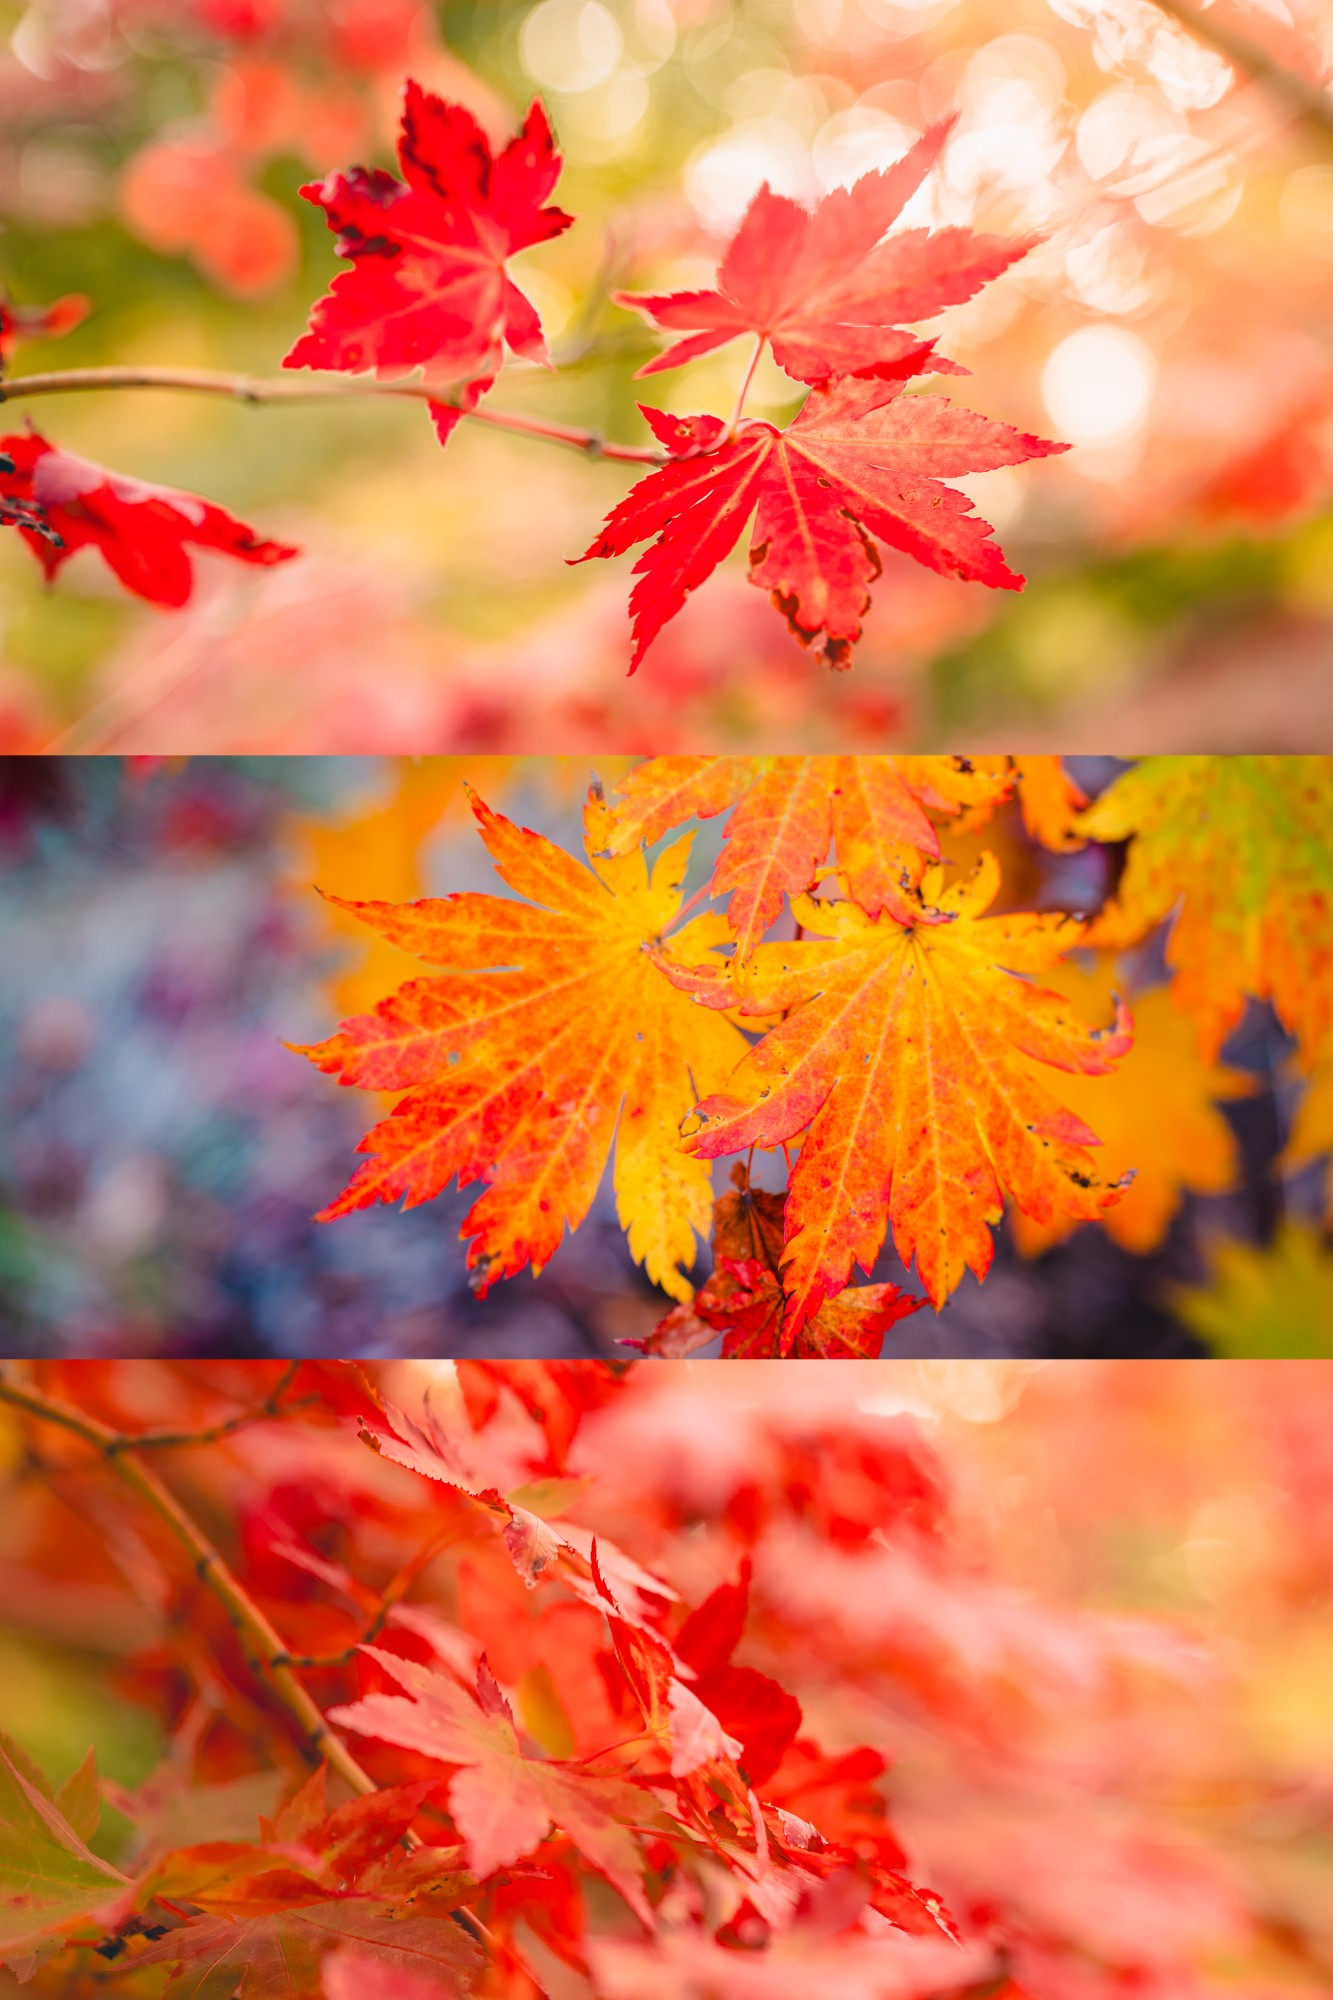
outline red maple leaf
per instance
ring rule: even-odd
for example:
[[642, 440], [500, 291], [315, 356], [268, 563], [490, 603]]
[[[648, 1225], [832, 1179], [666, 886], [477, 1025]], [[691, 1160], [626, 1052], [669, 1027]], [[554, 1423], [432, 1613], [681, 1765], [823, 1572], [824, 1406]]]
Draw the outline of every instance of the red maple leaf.
[[510, 1709], [483, 1658], [478, 1667], [476, 1697], [447, 1676], [369, 1646], [362, 1649], [404, 1694], [368, 1693], [358, 1701], [329, 1710], [330, 1720], [366, 1736], [413, 1750], [455, 1769], [449, 1783], [449, 1808], [464, 1842], [472, 1872], [479, 1878], [510, 1866], [537, 1847], [554, 1821], [589, 1863], [615, 1885], [638, 1914], [650, 1921], [641, 1883], [642, 1861], [633, 1826], [654, 1818], [653, 1799], [619, 1777], [579, 1764], [534, 1759], [523, 1752]]
[[502, 362], [504, 345], [531, 361], [547, 361], [539, 314], [508, 276], [505, 260], [520, 250], [559, 235], [573, 220], [558, 208], [544, 206], [562, 167], [544, 109], [534, 101], [519, 133], [497, 156], [470, 113], [407, 81], [398, 150], [403, 179], [382, 170], [356, 167], [301, 189], [338, 233], [337, 252], [352, 262], [311, 310], [309, 329], [285, 358], [284, 366], [363, 372], [394, 380], [420, 365], [432, 382], [461, 384], [455, 403], [432, 403], [431, 411], [442, 441], [491, 384]]
[[89, 302], [83, 295], [69, 294], [58, 298], [46, 305], [21, 305], [0, 297], [0, 363], [7, 364], [17, 344], [23, 340], [60, 338], [83, 322], [90, 310]]
[[[721, 347], [745, 332], [760, 336], [787, 374], [812, 385], [843, 375], [895, 376], [916, 371], [933, 345], [903, 330], [903, 322], [919, 321], [969, 297], [1032, 247], [1032, 238], [1010, 241], [960, 228], [904, 231], [881, 241], [933, 166], [955, 122], [950, 118], [930, 128], [894, 167], [865, 174], [851, 187], [835, 189], [811, 211], [764, 185], [752, 200], [720, 265], [717, 289], [659, 295], [616, 294], [618, 303], [639, 311], [660, 327], [686, 334], [638, 372], [644, 376], [681, 365]], [[931, 366], [955, 372], [953, 365], [936, 359]]]
[[159, 486], [111, 471], [54, 446], [36, 432], [0, 437], [0, 454], [13, 468], [0, 471], [0, 510], [8, 511], [50, 579], [70, 556], [85, 545], [97, 548], [112, 571], [130, 591], [152, 603], [177, 609], [189, 600], [194, 583], [188, 545], [215, 550], [251, 564], [272, 566], [298, 554], [294, 547], [258, 538], [253, 530], [221, 508], [190, 493]]
[[715, 1203], [713, 1242], [715, 1264], [712, 1274], [689, 1302], [676, 1306], [644, 1340], [627, 1340], [624, 1344], [671, 1360], [685, 1357], [723, 1333], [723, 1358], [879, 1358], [884, 1332], [925, 1304], [890, 1283], [846, 1287], [806, 1319], [793, 1311], [782, 1284], [786, 1195], [750, 1185], [746, 1167], [738, 1162], [731, 1175], [733, 1185]]
[[642, 479], [608, 516], [601, 534], [579, 560], [621, 555], [637, 542], [657, 538], [635, 565], [633, 672], [653, 638], [735, 546], [751, 516], [757, 514], [749, 555], [750, 581], [769, 592], [797, 638], [836, 667], [846, 666], [881, 565], [874, 537], [943, 574], [1012, 589], [1022, 588], [969, 499], [945, 480], [1067, 450], [934, 396], [903, 394], [903, 381], [849, 378], [814, 391], [787, 430], [748, 419], [729, 436], [722, 420], [706, 417], [680, 420], [646, 408], [644, 414], [674, 459]]

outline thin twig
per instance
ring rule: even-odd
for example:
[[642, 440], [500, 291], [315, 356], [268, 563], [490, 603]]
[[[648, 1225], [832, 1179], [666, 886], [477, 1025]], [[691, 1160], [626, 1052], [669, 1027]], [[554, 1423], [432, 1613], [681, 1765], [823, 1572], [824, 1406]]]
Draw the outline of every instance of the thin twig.
[[1275, 60], [1260, 44], [1239, 31], [1204, 14], [1187, 0], [1152, 0], [1156, 7], [1188, 32], [1211, 46], [1242, 70], [1286, 100], [1306, 122], [1312, 125], [1325, 144], [1333, 139], [1333, 100], [1328, 93]]
[[456, 1539], [456, 1530], [451, 1527], [425, 1544], [385, 1587], [375, 1613], [363, 1627], [357, 1637], [337, 1652], [323, 1655], [299, 1655], [284, 1653], [275, 1658], [274, 1664], [289, 1666], [303, 1671], [336, 1669], [351, 1664], [359, 1648], [372, 1642], [380, 1635], [393, 1610], [428, 1564]]
[[[169, 367], [112, 365], [32, 374], [0, 380], [0, 403], [75, 392], [156, 389], [213, 395], [257, 406], [355, 398], [407, 399], [458, 407], [450, 398], [420, 382], [378, 382], [372, 379], [319, 376], [254, 377], [243, 374]], [[609, 441], [594, 431], [491, 408], [461, 410], [462, 418], [570, 447], [589, 457], [629, 463], [655, 465], [665, 462], [666, 454], [655, 448], [628, 446]]]
[[156, 1513], [190, 1556], [197, 1580], [220, 1601], [234, 1630], [248, 1641], [256, 1663], [299, 1730], [311, 1762], [325, 1761], [358, 1795], [368, 1795], [379, 1788], [340, 1741], [290, 1667], [280, 1664], [287, 1650], [279, 1634], [230, 1569], [219, 1552], [155, 1472], [137, 1456], [136, 1441], [54, 1397], [22, 1386], [7, 1373], [0, 1374], [0, 1400], [71, 1432], [97, 1451], [144, 1503]]
[[254, 1424], [289, 1414], [318, 1402], [318, 1396], [306, 1396], [285, 1404], [283, 1400], [300, 1367], [299, 1360], [288, 1363], [271, 1392], [250, 1408], [207, 1428], [191, 1431], [166, 1431], [121, 1435], [112, 1450], [131, 1449], [136, 1451], [213, 1445]]

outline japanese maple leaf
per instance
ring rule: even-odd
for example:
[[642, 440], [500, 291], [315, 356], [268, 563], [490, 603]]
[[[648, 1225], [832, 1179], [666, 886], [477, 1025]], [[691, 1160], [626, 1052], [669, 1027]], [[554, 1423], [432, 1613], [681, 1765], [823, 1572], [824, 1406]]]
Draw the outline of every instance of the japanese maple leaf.
[[1033, 240], [1006, 241], [960, 228], [904, 231], [881, 241], [937, 160], [955, 120], [947, 119], [930, 128], [894, 167], [865, 174], [850, 187], [832, 190], [812, 211], [764, 186], [752, 200], [720, 265], [717, 289], [657, 295], [617, 294], [618, 303], [639, 311], [661, 328], [686, 335], [638, 371], [644, 376], [682, 365], [750, 332], [771, 345], [775, 359], [788, 374], [811, 385], [848, 375], [891, 376], [916, 369], [931, 349], [902, 325], [924, 319], [968, 298], [1028, 250]]
[[1024, 826], [1033, 839], [1056, 852], [1074, 852], [1086, 847], [1086, 837], [1078, 830], [1077, 816], [1089, 803], [1088, 797], [1070, 774], [1060, 756], [1029, 754], [1015, 759], [1018, 797]]
[[1005, 1189], [1039, 1221], [1058, 1211], [1092, 1219], [1119, 1197], [1125, 1183], [1100, 1180], [1088, 1149], [1097, 1136], [1042, 1088], [1026, 1059], [1084, 1074], [1106, 1072], [1130, 1047], [1129, 1019], [1121, 1007], [1111, 1028], [1090, 1031], [1061, 997], [1021, 976], [1047, 970], [1081, 938], [1081, 925], [1058, 914], [983, 917], [999, 887], [998, 866], [986, 855], [973, 877], [937, 897], [944, 924], [905, 926], [886, 913], [874, 921], [854, 905], [796, 900], [797, 921], [818, 935], [792, 943], [766, 944], [729, 976], [718, 966], [668, 974], [711, 1004], [759, 1015], [791, 1010], [748, 1054], [727, 1089], [696, 1107], [691, 1150], [705, 1159], [805, 1136], [791, 1176], [785, 1217], [784, 1278], [797, 1328], [846, 1285], [855, 1262], [870, 1270], [890, 1222], [899, 1256], [912, 1262], [937, 1310], [969, 1269], [984, 1277]]
[[693, 817], [708, 819], [734, 805], [711, 884], [714, 895], [729, 895], [728, 919], [743, 959], [781, 913], [783, 898], [812, 888], [833, 842], [839, 870], [853, 899], [872, 916], [886, 909], [906, 917], [909, 891], [920, 881], [927, 858], [939, 859], [939, 839], [928, 813], [950, 818], [965, 810], [984, 813], [1010, 794], [1015, 774], [1008, 758], [850, 756], [672, 756], [648, 758], [618, 785], [609, 852], [621, 855]]
[[54, 1799], [42, 1775], [7, 1738], [0, 1737], [0, 1960], [16, 1969], [29, 1951], [39, 1950], [47, 1940], [71, 1937], [115, 1902], [128, 1885], [126, 1877], [89, 1850], [64, 1797]]
[[0, 508], [7, 504], [29, 518], [18, 521], [20, 531], [50, 579], [77, 549], [94, 546], [127, 589], [151, 603], [175, 609], [188, 603], [194, 583], [189, 546], [217, 551], [249, 564], [269, 566], [289, 560], [299, 552], [293, 547], [257, 538], [253, 530], [217, 506], [189, 493], [151, 484], [109, 470], [55, 447], [34, 431], [0, 438], [0, 452], [12, 463], [12, 470], [0, 472]]
[[1078, 823], [1093, 839], [1132, 841], [1116, 895], [1089, 930], [1089, 941], [1115, 948], [1138, 941], [1155, 925], [1176, 912], [1166, 951], [1175, 999], [1196, 1024], [1204, 1057], [1213, 1060], [1251, 997], [1270, 1001], [1284, 1027], [1296, 1038], [1308, 1066], [1333, 1029], [1333, 758], [1311, 756], [1165, 756], [1145, 759], [1116, 779]]
[[[420, 1204], [452, 1181], [490, 1183], [461, 1226], [482, 1287], [529, 1264], [539, 1271], [589, 1210], [614, 1139], [616, 1207], [633, 1253], [653, 1280], [678, 1299], [690, 1293], [683, 1271], [694, 1259], [694, 1231], [706, 1236], [712, 1209], [708, 1168], [679, 1151], [679, 1125], [699, 1092], [720, 1088], [747, 1044], [732, 1025], [703, 1015], [661, 973], [659, 941], [679, 910], [689, 839], [673, 845], [649, 871], [642, 853], [585, 867], [535, 832], [519, 828], [477, 800], [473, 808], [502, 879], [531, 904], [471, 893], [401, 905], [346, 904], [393, 943], [446, 970], [443, 976], [413, 981], [322, 1045], [302, 1052], [346, 1085], [409, 1093], [361, 1144], [371, 1156], [321, 1220], [384, 1200]], [[698, 917], [663, 949], [684, 963], [721, 937], [721, 918]], [[584, 810], [588, 854], [602, 853], [609, 837], [609, 810], [596, 790]]]
[[[764, 1948], [740, 1950], [719, 1942], [701, 1927], [665, 1930], [646, 1942], [598, 1937], [589, 1940], [587, 1950], [600, 2000], [728, 2000], [812, 2000], [812, 1996], [837, 1996], [837, 2000], [935, 2000], [976, 1988], [980, 1993], [996, 1989], [996, 1959], [984, 1947], [884, 1931], [871, 1937], [864, 1929], [835, 1930], [818, 1910], [774, 1936]], [[842, 1895], [842, 1882], [818, 1885], [832, 1900]]]
[[722, 1584], [688, 1617], [673, 1641], [673, 1651], [695, 1673], [694, 1690], [727, 1730], [741, 1740], [736, 1760], [750, 1785], [761, 1785], [774, 1774], [801, 1727], [802, 1713], [799, 1702], [769, 1676], [749, 1666], [734, 1664], [732, 1655], [743, 1637], [748, 1609], [750, 1570], [748, 1558], [737, 1582]]
[[547, 359], [538, 313], [507, 273], [509, 256], [560, 234], [573, 219], [546, 203], [562, 167], [542, 105], [534, 101], [517, 136], [496, 156], [471, 114], [407, 81], [398, 147], [402, 181], [382, 170], [356, 167], [301, 189], [338, 233], [337, 251], [351, 262], [312, 309], [308, 331], [285, 358], [284, 366], [373, 373], [390, 380], [422, 366], [429, 381], [462, 385], [453, 402], [430, 405], [442, 441], [491, 384], [502, 363], [504, 346], [535, 362]]
[[846, 379], [812, 392], [794, 422], [783, 432], [760, 420], [745, 420], [731, 436], [719, 418], [674, 419], [647, 409], [645, 415], [674, 458], [642, 479], [608, 516], [601, 534], [579, 560], [622, 555], [636, 543], [656, 538], [634, 566], [639, 579], [630, 596], [634, 635], [631, 673], [660, 629], [734, 548], [752, 515], [757, 518], [749, 551], [749, 581], [769, 592], [795, 636], [833, 666], [847, 666], [880, 566], [876, 538], [943, 574], [1015, 589], [1022, 587], [965, 495], [944, 480], [1066, 450], [933, 396], [903, 393], [903, 381]]
[[472, 1871], [481, 1880], [517, 1862], [536, 1848], [555, 1823], [593, 1867], [611, 1882], [645, 1921], [650, 1921], [642, 1886], [643, 1863], [633, 1826], [650, 1823], [657, 1817], [651, 1797], [625, 1780], [578, 1765], [532, 1759], [522, 1751], [509, 1707], [483, 1660], [479, 1668], [476, 1696], [447, 1675], [368, 1646], [363, 1649], [405, 1693], [373, 1693], [330, 1711], [330, 1720], [367, 1737], [416, 1751], [456, 1770], [449, 1783], [449, 1809], [463, 1839]]
[[[1095, 1075], [1071, 1077], [1060, 1093], [1073, 1111], [1091, 1121], [1103, 1139], [1108, 1171], [1137, 1167], [1132, 1187], [1101, 1219], [1108, 1234], [1132, 1254], [1144, 1256], [1161, 1245], [1185, 1190], [1218, 1195], [1234, 1187], [1239, 1164], [1236, 1136], [1218, 1103], [1252, 1094], [1256, 1079], [1203, 1058], [1192, 1023], [1165, 988], [1159, 987], [1134, 998], [1135, 1044], [1117, 1068], [1113, 1081]], [[1087, 972], [1068, 964], [1052, 976], [1052, 985], [1085, 1014], [1104, 1010], [1112, 1003], [1116, 968], [1110, 960]], [[1076, 1225], [1072, 1217], [1057, 1213], [1041, 1224], [1018, 1212], [1013, 1216], [1014, 1238], [1023, 1252], [1033, 1254], [1065, 1239]]]
[[348, 1896], [239, 1918], [206, 1914], [161, 1937], [136, 1956], [135, 1964], [168, 1963], [175, 1968], [165, 1990], [168, 2000], [298, 2000], [322, 2000], [321, 1962], [334, 1949], [352, 1947], [376, 1960], [432, 1977], [447, 1996], [462, 1996], [472, 1991], [484, 1968], [483, 1953], [447, 1911], [427, 1918], [373, 1897]]
[[738, 1162], [731, 1175], [735, 1186], [722, 1195], [714, 1208], [714, 1272], [690, 1302], [676, 1306], [643, 1343], [627, 1343], [664, 1358], [682, 1358], [722, 1334], [724, 1358], [878, 1358], [885, 1330], [925, 1304], [890, 1284], [846, 1287], [802, 1322], [786, 1296], [782, 1280], [785, 1195], [749, 1186], [746, 1168]]
[[723, 1728], [720, 1720], [679, 1675], [678, 1664], [666, 1642], [642, 1623], [625, 1618], [605, 1579], [595, 1541], [591, 1551], [591, 1570], [596, 1593], [610, 1633], [615, 1658], [645, 1721], [645, 1734], [666, 1757], [671, 1775], [682, 1779], [716, 1761], [735, 1759], [743, 1745]]

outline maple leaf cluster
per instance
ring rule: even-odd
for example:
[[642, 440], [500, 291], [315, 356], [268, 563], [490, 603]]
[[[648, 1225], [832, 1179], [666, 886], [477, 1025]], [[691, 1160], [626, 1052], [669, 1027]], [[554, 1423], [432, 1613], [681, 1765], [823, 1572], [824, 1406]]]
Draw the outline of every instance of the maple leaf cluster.
[[[616, 448], [612, 455], [657, 464], [612, 512], [582, 559], [617, 556], [646, 541], [631, 599], [634, 670], [654, 637], [753, 525], [749, 580], [768, 594], [798, 639], [833, 666], [847, 666], [887, 547], [942, 573], [1012, 590], [1022, 585], [954, 479], [1066, 449], [908, 388], [926, 372], [962, 372], [910, 327], [969, 297], [1031, 247], [961, 229], [901, 229], [901, 213], [938, 159], [953, 124], [947, 119], [928, 130], [895, 167], [869, 173], [808, 209], [761, 188], [721, 262], [716, 290], [621, 297], [620, 303], [685, 336], [641, 372], [673, 367], [746, 334], [810, 394], [786, 428], [744, 416], [744, 390], [731, 420], [643, 409], [657, 448]], [[549, 363], [538, 312], [509, 271], [516, 254], [561, 235], [573, 219], [550, 201], [562, 166], [544, 106], [534, 101], [516, 135], [498, 151], [472, 112], [406, 81], [395, 174], [376, 166], [337, 170], [300, 191], [323, 211], [345, 264], [283, 366], [372, 377], [423, 392], [442, 443], [492, 386], [508, 352], [529, 363]], [[126, 587], [156, 605], [181, 606], [191, 594], [188, 542], [257, 564], [285, 560], [296, 551], [259, 538], [216, 506], [91, 466], [36, 436], [0, 440], [16, 464], [0, 477], [0, 499], [51, 575], [79, 546], [94, 544]], [[0, 318], [0, 349], [18, 335], [59, 334], [78, 322], [82, 300]], [[200, 233], [199, 208], [213, 175], [173, 165], [166, 179], [185, 188], [178, 248]], [[499, 421], [598, 450], [591, 435], [503, 416]]]
[[[853, 1286], [855, 1268], [871, 1273], [887, 1237], [938, 1310], [969, 1270], [984, 1279], [1006, 1197], [1029, 1251], [1103, 1217], [1113, 1231], [1142, 1159], [1146, 1188], [1119, 1234], [1133, 1248], [1160, 1241], [1181, 1186], [1219, 1190], [1234, 1171], [1234, 1144], [1211, 1099], [1246, 1094], [1248, 1079], [1216, 1065], [1219, 1045], [1249, 997], [1269, 1001], [1314, 1068], [1327, 1045], [1333, 922], [1333, 819], [1327, 759], [1157, 758], [1129, 767], [1091, 807], [1054, 758], [702, 757], [651, 757], [632, 769], [609, 800], [594, 786], [584, 814], [586, 864], [474, 799], [472, 807], [503, 882], [525, 901], [471, 894], [399, 904], [333, 900], [379, 936], [435, 966], [303, 1053], [346, 1086], [406, 1094], [361, 1143], [368, 1157], [322, 1220], [381, 1202], [430, 1200], [454, 1180], [485, 1185], [461, 1227], [478, 1290], [528, 1265], [539, 1271], [588, 1212], [613, 1148], [616, 1207], [632, 1253], [676, 1304], [646, 1350], [679, 1357], [722, 1335], [725, 1355], [878, 1354], [885, 1331], [925, 1303], [888, 1284]], [[941, 859], [940, 828], [970, 835], [1016, 793], [1033, 831], [1056, 847], [1130, 840], [1116, 892], [1091, 921], [1052, 911], [988, 914], [1003, 884], [993, 853], [953, 881]], [[1083, 971], [1069, 953], [1139, 947], [1168, 916], [1170, 987], [1148, 992], [1149, 1047], [1123, 1090], [1114, 1077], [1135, 1061], [1131, 1015], [1109, 974]], [[647, 848], [667, 833], [728, 814], [706, 894], [726, 901], [679, 924], [692, 835], [675, 837], [650, 865]], [[784, 1194], [750, 1183], [755, 1150], [786, 1155]], [[697, 1292], [687, 1275], [712, 1218], [714, 1274]], [[708, 1162], [741, 1161], [714, 1207]], [[1112, 1165], [1097, 1163], [1109, 1129]]]
[[[121, 1696], [148, 1708], [167, 1738], [162, 1763], [133, 1789], [100, 1777], [91, 1755], [58, 1791], [19, 1743], [0, 1736], [0, 1960], [38, 1995], [291, 1996], [291, 2000], [535, 2000], [549, 1994], [786, 2000], [800, 1988], [873, 2000], [939, 2000], [976, 1991], [1023, 2000], [1192, 1992], [1206, 1965], [1254, 1951], [1271, 1883], [1252, 1888], [1189, 1827], [1190, 1800], [1215, 1781], [1194, 1752], [1162, 1757], [1217, 1696], [1196, 1642], [1157, 1622], [1083, 1612], [1011, 1587], [960, 1525], [948, 1465], [911, 1421], [859, 1409], [842, 1370], [769, 1374], [735, 1405], [672, 1371], [540, 1362], [462, 1363], [422, 1399], [420, 1379], [379, 1365], [40, 1363], [18, 1390], [40, 1449], [5, 1460], [13, 1601], [98, 1602]], [[1256, 1775], [1230, 1771], [1227, 1812], [1272, 1811]], [[185, 1562], [195, 1508], [212, 1524], [208, 1562]], [[170, 1493], [141, 1472], [161, 1444], [171, 1444]], [[70, 1537], [65, 1507], [76, 1494], [96, 1531]], [[1318, 1991], [1293, 1949], [1286, 1992]], [[110, 1845], [97, 1829], [105, 1805], [128, 1830]]]
[[[736, 545], [753, 515], [750, 580], [770, 594], [794, 633], [835, 665], [846, 665], [880, 565], [877, 542], [902, 550], [938, 571], [1005, 587], [1019, 587], [971, 503], [945, 480], [1064, 449], [934, 399], [904, 398], [906, 381], [947, 364], [905, 327], [967, 298], [1030, 247], [956, 230], [888, 233], [938, 157], [951, 126], [948, 120], [928, 132], [895, 168], [869, 173], [809, 211], [763, 188], [749, 207], [720, 269], [718, 291], [620, 297], [666, 329], [698, 328], [641, 372], [679, 365], [748, 332], [798, 381], [818, 386], [787, 430], [757, 421], [643, 411], [668, 463], [638, 483], [582, 558], [615, 556], [649, 540], [631, 600], [635, 638], [631, 672], [661, 627]], [[493, 382], [504, 344], [530, 360], [546, 360], [538, 317], [505, 271], [509, 255], [563, 231], [571, 218], [543, 205], [559, 171], [544, 113], [535, 105], [518, 137], [494, 159], [473, 118], [408, 84], [399, 151], [404, 180], [359, 169], [304, 191], [324, 208], [351, 269], [338, 278], [285, 363], [396, 376], [420, 363], [427, 381], [456, 382], [454, 397], [430, 404], [442, 441]]]

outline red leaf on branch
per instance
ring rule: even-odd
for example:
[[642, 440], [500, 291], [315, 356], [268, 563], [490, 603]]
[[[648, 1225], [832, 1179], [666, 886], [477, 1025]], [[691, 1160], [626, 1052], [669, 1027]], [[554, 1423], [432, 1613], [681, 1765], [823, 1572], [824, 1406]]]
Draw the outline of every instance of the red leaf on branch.
[[[751, 332], [769, 342], [780, 367], [797, 379], [815, 385], [846, 374], [891, 377], [917, 372], [934, 345], [903, 330], [903, 322], [915, 322], [968, 298], [1032, 247], [1032, 239], [1008, 241], [961, 228], [904, 231], [881, 241], [926, 178], [955, 122], [950, 118], [931, 127], [895, 166], [863, 175], [852, 187], [833, 190], [811, 211], [764, 185], [753, 199], [720, 265], [717, 289], [659, 295], [617, 294], [618, 303], [640, 312], [663, 329], [686, 335], [639, 370], [642, 377], [682, 365]], [[936, 359], [927, 365], [962, 372]]]
[[731, 1173], [734, 1185], [715, 1204], [713, 1273], [689, 1303], [675, 1307], [643, 1342], [625, 1343], [665, 1358], [683, 1358], [723, 1333], [723, 1358], [878, 1358], [887, 1329], [925, 1304], [889, 1283], [846, 1287], [806, 1317], [793, 1309], [782, 1284], [785, 1195], [750, 1187], [746, 1168], [738, 1162]]
[[752, 1667], [734, 1664], [731, 1657], [744, 1634], [748, 1605], [751, 1563], [746, 1559], [738, 1583], [721, 1585], [687, 1618], [672, 1644], [677, 1657], [696, 1673], [694, 1691], [727, 1732], [741, 1741], [737, 1761], [749, 1784], [762, 1785], [774, 1774], [801, 1727], [802, 1711], [798, 1701], [769, 1676]]
[[89, 300], [80, 294], [69, 294], [58, 298], [46, 305], [28, 306], [0, 299], [0, 363], [7, 364], [17, 344], [22, 340], [60, 338], [83, 322], [90, 310]]
[[165, 1963], [176, 1968], [166, 1991], [175, 2000], [214, 2000], [224, 1994], [243, 2000], [265, 2000], [278, 1993], [290, 2000], [322, 2000], [321, 1963], [331, 1950], [351, 1946], [379, 1962], [439, 1980], [443, 1995], [457, 1996], [470, 1992], [484, 1966], [481, 1955], [464, 1930], [445, 1913], [431, 1917], [415, 1916], [374, 1898], [355, 1896], [252, 1916], [205, 1915], [162, 1937], [137, 1957], [136, 1964]]
[[459, 409], [473, 407], [501, 367], [504, 346], [532, 361], [547, 361], [539, 314], [508, 276], [505, 261], [516, 252], [561, 234], [573, 218], [545, 204], [562, 167], [543, 106], [534, 102], [519, 133], [497, 156], [471, 113], [407, 81], [398, 150], [403, 180], [383, 170], [354, 167], [301, 189], [338, 233], [337, 252], [352, 262], [310, 312], [309, 330], [285, 357], [284, 366], [373, 373], [394, 380], [420, 365], [432, 382], [462, 384], [457, 405], [430, 405], [443, 442], [458, 420]]
[[605, 1876], [647, 1922], [648, 1910], [641, 1886], [642, 1862], [632, 1825], [655, 1818], [653, 1799], [622, 1779], [577, 1766], [525, 1757], [508, 1706], [483, 1660], [475, 1698], [447, 1676], [369, 1646], [363, 1649], [407, 1694], [374, 1693], [329, 1712], [330, 1721], [372, 1738], [415, 1751], [457, 1769], [449, 1785], [450, 1811], [465, 1842], [471, 1868], [479, 1878], [509, 1866], [537, 1847], [555, 1821], [593, 1868]]
[[253, 530], [220, 507], [193, 494], [156, 485], [114, 472], [55, 447], [34, 431], [0, 438], [0, 452], [12, 462], [12, 471], [0, 470], [0, 505], [29, 517], [16, 523], [50, 579], [77, 549], [94, 546], [126, 588], [146, 601], [174, 609], [187, 604], [194, 586], [189, 546], [214, 550], [253, 565], [272, 566], [298, 554], [294, 547], [258, 538]]
[[834, 666], [846, 666], [881, 567], [876, 538], [942, 573], [1005, 588], [1022, 588], [967, 497], [943, 481], [1067, 450], [934, 396], [903, 396], [903, 382], [849, 379], [815, 391], [785, 432], [758, 420], [747, 421], [720, 448], [664, 465], [641, 480], [607, 517], [602, 533], [579, 560], [616, 556], [656, 537], [634, 567], [640, 579], [631, 595], [635, 642], [630, 671], [634, 671], [654, 637], [735, 546], [752, 514], [757, 516], [749, 555], [750, 581], [769, 592], [796, 637]]

